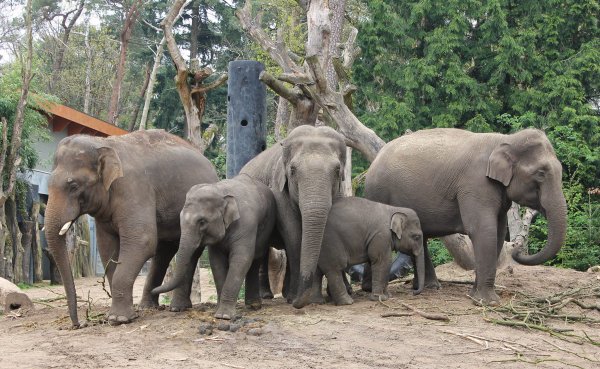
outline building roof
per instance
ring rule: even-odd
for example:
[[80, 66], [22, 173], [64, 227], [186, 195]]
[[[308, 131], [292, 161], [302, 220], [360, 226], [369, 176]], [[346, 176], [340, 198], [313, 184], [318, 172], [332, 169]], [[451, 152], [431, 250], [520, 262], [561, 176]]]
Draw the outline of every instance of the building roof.
[[38, 103], [49, 115], [48, 122], [52, 127], [52, 131], [57, 132], [67, 129], [67, 135], [71, 135], [80, 133], [103, 137], [117, 135], [122, 135], [129, 132], [104, 121], [69, 107], [46, 100], [38, 96]]

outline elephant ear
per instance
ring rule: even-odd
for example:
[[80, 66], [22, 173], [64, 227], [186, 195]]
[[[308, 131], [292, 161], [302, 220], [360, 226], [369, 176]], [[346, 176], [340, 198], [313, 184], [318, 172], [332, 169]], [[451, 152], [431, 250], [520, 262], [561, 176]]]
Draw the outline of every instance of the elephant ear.
[[399, 241], [401, 239], [404, 226], [408, 219], [407, 215], [403, 213], [397, 212], [392, 215], [390, 224], [390, 228], [396, 235]]
[[274, 176], [274, 185], [280, 192], [283, 191], [287, 182], [286, 170], [284, 165], [283, 162], [283, 158], [279, 158], [276, 165]]
[[104, 188], [108, 191], [113, 182], [118, 178], [123, 177], [122, 165], [120, 159], [118, 155], [114, 149], [109, 147], [101, 147], [97, 149], [99, 156], [98, 160], [99, 164], [98, 169], [98, 174], [101, 179], [103, 183]]
[[225, 206], [223, 217], [224, 224], [226, 229], [235, 221], [239, 219], [240, 217], [239, 211], [238, 204], [235, 198], [230, 195], [224, 196]]
[[506, 143], [502, 143], [491, 153], [489, 158], [486, 176], [497, 181], [501, 182], [504, 186], [508, 186], [512, 178], [513, 172], [513, 166], [515, 161], [512, 154], [510, 145]]

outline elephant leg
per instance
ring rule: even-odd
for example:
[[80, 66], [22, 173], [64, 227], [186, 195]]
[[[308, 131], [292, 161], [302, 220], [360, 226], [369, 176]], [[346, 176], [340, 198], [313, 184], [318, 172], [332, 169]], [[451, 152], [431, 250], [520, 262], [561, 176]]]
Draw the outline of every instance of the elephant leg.
[[508, 226], [507, 213], [505, 212], [501, 212], [498, 219], [497, 234], [497, 258], [499, 257], [503, 247], [506, 236], [508, 232], [507, 227]]
[[288, 264], [288, 268], [286, 271], [286, 279], [289, 275], [289, 282], [286, 297], [287, 302], [290, 303], [295, 299], [298, 287], [302, 234], [301, 225], [298, 218], [292, 217], [292, 211], [288, 210], [288, 216], [284, 216], [282, 220], [278, 225], [278, 230], [284, 240]]
[[264, 299], [272, 299], [274, 296], [270, 286], [269, 279], [269, 264], [270, 252], [268, 252], [266, 256], [262, 258], [260, 265], [259, 275], [260, 291], [260, 296]]
[[[428, 238], [424, 237], [423, 241], [425, 262], [425, 288], [438, 289], [442, 287], [438, 280], [428, 249], [427, 244]], [[418, 290], [418, 278], [415, 272], [413, 279], [413, 290]]]
[[233, 319], [235, 316], [235, 308], [237, 300], [244, 277], [248, 272], [253, 261], [252, 256], [247, 254], [243, 248], [243, 245], [231, 245], [231, 249], [233, 249], [229, 256], [229, 266], [225, 282], [222, 287], [215, 318], [224, 319]]
[[349, 305], [353, 303], [353, 300], [347, 292], [345, 285], [342, 279], [342, 275], [339, 270], [326, 271], [326, 275], [328, 284], [328, 288], [332, 296], [333, 300], [336, 305]]
[[[170, 305], [170, 311], [178, 312], [179, 311], [183, 311], [192, 307], [191, 297], [190, 296], [193, 283], [194, 275], [196, 267], [186, 271], [185, 279], [182, 284], [173, 290], [173, 296]], [[194, 252], [190, 261], [191, 265], [197, 266], [198, 260], [204, 251], [204, 247], [200, 246]], [[177, 250], [177, 247], [174, 248]]]
[[372, 290], [372, 272], [370, 263], [365, 263], [364, 265], [364, 269], [363, 276], [361, 284], [361, 289], [366, 292], [371, 292]]
[[117, 236], [107, 230], [105, 225], [99, 222], [96, 222], [96, 232], [97, 246], [105, 271], [105, 275], [109, 283], [109, 286], [112, 290], [112, 282], [114, 273], [117, 263], [116, 263], [119, 257], [119, 240]]
[[228, 257], [223, 253], [219, 250], [215, 248], [209, 248], [209, 259], [215, 285], [217, 292], [218, 299], [218, 303], [221, 299], [223, 286], [225, 282], [228, 272]]
[[343, 270], [342, 272], [342, 279], [346, 288], [346, 290], [349, 295], [352, 295], [353, 291], [352, 287], [345, 272]]
[[321, 270], [317, 268], [313, 282], [311, 293], [311, 298], [310, 302], [313, 303], [318, 304], [322, 304], [325, 302], [322, 293], [323, 274]]
[[113, 276], [112, 291], [112, 304], [108, 314], [109, 323], [116, 324], [128, 323], [138, 316], [133, 309], [133, 299], [132, 295], [134, 282], [144, 263], [151, 258], [156, 247], [156, 232], [144, 230], [145, 231], [134, 232], [134, 237], [129, 236], [121, 237], [122, 242], [119, 254], [119, 260]]
[[262, 261], [267, 258], [254, 259], [246, 275], [245, 286], [245, 305], [250, 308], [256, 310], [262, 308], [261, 294], [261, 290], [259, 278], [259, 272], [260, 268], [263, 263]]
[[[465, 205], [465, 210], [461, 205], [461, 214], [463, 214], [463, 223], [468, 234], [472, 241], [476, 264], [475, 268], [476, 274], [475, 284], [469, 294], [474, 300], [479, 301], [484, 304], [495, 305], [499, 303], [499, 296], [495, 293], [494, 288], [496, 274], [497, 256], [497, 250], [499, 241], [498, 236], [502, 231], [498, 229], [498, 218], [492, 210], [486, 211], [480, 208], [481, 205], [471, 203], [470, 207]], [[479, 211], [472, 210], [479, 208]]]
[[154, 288], [160, 286], [162, 283], [170, 262], [177, 250], [177, 245], [172, 243], [160, 242], [157, 247], [157, 251], [155, 255], [152, 259], [146, 280], [141, 300], [138, 307], [143, 309], [150, 308], [155, 308], [159, 306], [158, 300], [160, 295], [154, 295], [150, 293]]
[[391, 266], [391, 256], [389, 252], [382, 255], [378, 255], [378, 259], [371, 259], [372, 277], [372, 292], [368, 298], [373, 301], [384, 300], [384, 301], [388, 299], [388, 296], [386, 292], [387, 284], [389, 275], [389, 271]]

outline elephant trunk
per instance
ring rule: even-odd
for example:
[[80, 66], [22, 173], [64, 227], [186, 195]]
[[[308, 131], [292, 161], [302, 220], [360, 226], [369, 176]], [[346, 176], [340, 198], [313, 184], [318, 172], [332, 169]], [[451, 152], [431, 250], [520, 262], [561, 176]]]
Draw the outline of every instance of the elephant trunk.
[[166, 283], [153, 289], [151, 293], [155, 295], [168, 292], [178, 287], [184, 283], [185, 276], [193, 273], [196, 266], [191, 261], [192, 259], [197, 260], [193, 256], [195, 252], [201, 243], [201, 239], [192, 235], [182, 233], [180, 241], [180, 245], [176, 257], [176, 261], [177, 263], [174, 275], [172, 279]]
[[312, 185], [300, 184], [299, 189], [299, 204], [302, 221], [302, 236], [300, 260], [300, 277], [298, 284], [297, 296], [293, 303], [294, 308], [301, 308], [310, 303], [311, 293], [311, 288], [314, 280], [322, 242], [325, 227], [332, 202], [331, 184], [327, 182], [327, 186], [321, 187], [318, 183]]
[[65, 234], [67, 229], [63, 229], [66, 224], [73, 221], [79, 215], [69, 216], [69, 212], [65, 212], [57, 208], [58, 204], [63, 202], [56, 201], [51, 194], [46, 210], [45, 231], [45, 235], [50, 253], [59, 271], [66, 294], [67, 298], [69, 314], [73, 327], [80, 327], [77, 311], [77, 300], [75, 287], [70, 262], [67, 251]]
[[415, 263], [414, 267], [416, 276], [418, 281], [418, 288], [412, 291], [414, 295], [420, 294], [423, 291], [425, 283], [425, 259], [424, 250], [421, 248], [420, 252], [416, 254], [415, 259]]
[[559, 184], [557, 187], [542, 188], [540, 201], [543, 213], [545, 213], [548, 224], [548, 240], [546, 246], [536, 254], [531, 255], [521, 254], [522, 250], [515, 249], [512, 254], [513, 259], [520, 264], [529, 265], [537, 265], [551, 259], [557, 254], [564, 242], [566, 235], [567, 213], [567, 204]]

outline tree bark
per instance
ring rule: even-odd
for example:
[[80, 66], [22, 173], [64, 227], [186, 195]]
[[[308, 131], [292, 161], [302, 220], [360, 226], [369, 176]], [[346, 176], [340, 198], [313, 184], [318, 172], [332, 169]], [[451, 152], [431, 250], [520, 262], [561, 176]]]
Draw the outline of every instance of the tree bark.
[[120, 36], [120, 51], [110, 102], [108, 113], [108, 122], [114, 125], [116, 125], [119, 112], [119, 103], [121, 95], [121, 88], [125, 72], [125, 66], [128, 47], [132, 31], [139, 14], [143, 5], [143, 0], [134, 0], [127, 12], [122, 30]]
[[86, 60], [85, 84], [84, 95], [84, 100], [83, 113], [90, 114], [91, 90], [91, 75], [93, 56], [93, 51], [90, 46], [89, 39], [89, 35], [90, 19], [89, 15], [86, 15], [85, 20], [85, 31], [84, 40]]
[[31, 214], [31, 219], [34, 224], [33, 231], [32, 244], [33, 266], [33, 283], [41, 282], [43, 279], [42, 256], [42, 246], [40, 237], [39, 224], [39, 216], [41, 205], [40, 200], [33, 202]]
[[18, 225], [17, 216], [17, 205], [14, 196], [12, 196], [6, 201], [7, 219], [7, 223], [11, 238], [11, 246], [10, 251], [11, 255], [9, 256], [7, 251], [7, 255], [12, 267], [12, 282], [17, 283], [24, 282], [23, 275], [23, 257], [22, 234]]
[[277, 110], [274, 130], [275, 140], [279, 141], [287, 135], [287, 131], [288, 125], [290, 118], [290, 109], [289, 102], [284, 98], [280, 96], [278, 99], [278, 106]]

